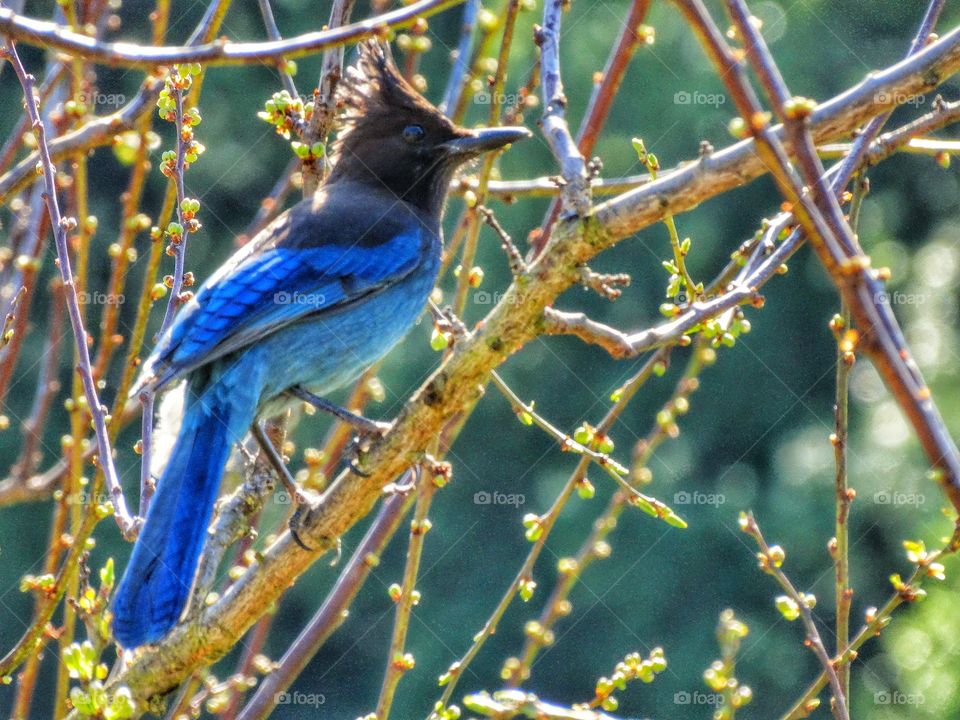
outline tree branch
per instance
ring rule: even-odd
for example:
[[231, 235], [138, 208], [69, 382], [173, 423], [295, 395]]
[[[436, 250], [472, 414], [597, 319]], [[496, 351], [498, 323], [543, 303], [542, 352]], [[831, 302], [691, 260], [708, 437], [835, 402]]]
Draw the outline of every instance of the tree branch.
[[45, 128], [34, 93], [34, 78], [26, 72], [12, 41], [7, 41], [3, 54], [11, 63], [23, 89], [26, 108], [37, 142], [45, 184], [44, 198], [55, 239], [58, 267], [78, 356], [78, 371], [82, 383], [87, 406], [93, 425], [97, 443], [98, 463], [104, 474], [113, 503], [117, 523], [124, 537], [133, 537], [138, 525], [128, 511], [113, 461], [111, 445], [106, 426], [107, 407], [101, 404], [93, 374], [87, 341], [87, 333], [84, 327], [71, 266], [67, 231], [77, 223], [74, 219], [61, 217], [56, 186], [56, 171], [47, 146]]
[[427, 17], [459, 4], [465, 0], [419, 0], [409, 5], [353, 24], [326, 30], [310, 32], [285, 40], [244, 43], [235, 43], [222, 39], [194, 46], [144, 46], [122, 42], [102, 42], [54, 23], [27, 18], [5, 8], [0, 8], [0, 32], [11, 38], [43, 48], [60, 50], [73, 56], [111, 66], [135, 67], [150, 70], [158, 66], [182, 63], [201, 62], [208, 65], [244, 65], [275, 62], [279, 59], [299, 57], [382, 34], [389, 28], [404, 28], [414, 23], [418, 18]]
[[591, 205], [590, 184], [585, 162], [570, 132], [565, 116], [567, 100], [564, 93], [560, 70], [559, 44], [560, 40], [560, 21], [564, 4], [563, 0], [545, 0], [543, 20], [544, 24], [537, 36], [541, 49], [541, 69], [544, 110], [540, 123], [545, 137], [560, 166], [564, 184], [561, 190], [563, 210], [583, 217], [589, 212]]

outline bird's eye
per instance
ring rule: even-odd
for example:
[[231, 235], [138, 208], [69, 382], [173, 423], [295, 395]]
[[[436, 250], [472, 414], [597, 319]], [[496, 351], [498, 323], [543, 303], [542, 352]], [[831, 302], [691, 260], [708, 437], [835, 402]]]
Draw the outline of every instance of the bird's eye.
[[416, 124], [412, 124], [405, 127], [402, 133], [402, 137], [407, 143], [414, 144], [421, 142], [425, 136], [425, 132], [422, 126]]

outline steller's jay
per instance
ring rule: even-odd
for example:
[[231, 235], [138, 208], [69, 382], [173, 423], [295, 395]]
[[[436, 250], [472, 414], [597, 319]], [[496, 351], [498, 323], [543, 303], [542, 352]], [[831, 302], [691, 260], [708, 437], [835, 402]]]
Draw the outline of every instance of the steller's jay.
[[131, 648], [160, 639], [177, 621], [185, 608], [229, 451], [244, 436], [258, 415], [276, 412], [288, 402], [290, 391], [324, 394], [357, 378], [406, 334], [426, 304], [440, 268], [442, 244], [440, 222], [449, 184], [456, 169], [466, 161], [530, 135], [526, 129], [505, 127], [470, 130], [454, 125], [404, 80], [379, 42], [362, 43], [359, 59], [341, 82], [340, 101], [347, 110], [336, 143], [336, 159], [330, 175], [315, 195], [285, 212], [213, 274], [183, 307], [148, 359], [133, 393], [161, 390], [182, 379], [186, 384], [183, 421], [113, 603], [113, 632], [121, 646]]

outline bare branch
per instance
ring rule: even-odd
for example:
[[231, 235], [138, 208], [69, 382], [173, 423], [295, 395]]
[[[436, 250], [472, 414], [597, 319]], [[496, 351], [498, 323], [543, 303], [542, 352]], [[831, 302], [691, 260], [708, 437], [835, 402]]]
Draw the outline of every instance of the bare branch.
[[569, 130], [565, 116], [567, 100], [564, 93], [560, 70], [559, 48], [561, 15], [564, 5], [563, 0], [546, 0], [544, 10], [544, 25], [536, 36], [541, 48], [541, 68], [544, 109], [541, 121], [541, 126], [546, 139], [560, 166], [564, 183], [561, 193], [563, 210], [581, 217], [589, 212], [591, 205], [589, 178], [584, 160]]
[[[756, 142], [751, 138], [660, 175], [656, 180], [601, 204], [593, 210], [598, 223], [608, 230], [610, 237], [617, 238], [634, 233], [658, 221], [667, 213], [675, 215], [694, 208], [706, 199], [750, 181], [769, 170], [756, 153]], [[816, 142], [825, 142], [847, 135], [876, 115], [892, 109], [895, 100], [929, 92], [960, 69], [960, 27], [932, 43], [910, 58], [884, 70], [871, 74], [857, 86], [817, 106], [807, 119]], [[782, 126], [771, 127], [771, 134], [781, 139], [785, 136]]]
[[382, 34], [389, 28], [406, 28], [419, 18], [430, 16], [460, 3], [464, 0], [419, 0], [409, 5], [347, 26], [307, 33], [285, 40], [244, 43], [234, 43], [223, 40], [192, 46], [145, 46], [120, 42], [102, 42], [57, 24], [20, 16], [6, 8], [0, 8], [0, 33], [32, 45], [60, 50], [73, 56], [111, 66], [135, 67], [150, 70], [158, 66], [182, 63], [201, 62], [208, 65], [243, 65], [274, 62], [283, 57], [292, 58], [307, 55]]
[[[633, 0], [628, 14], [621, 29], [620, 34], [609, 55], [600, 80], [596, 86], [588, 107], [577, 134], [577, 147], [581, 155], [590, 156], [612, 106], [614, 98], [625, 74], [631, 58], [639, 44], [645, 39], [641, 37], [641, 27], [649, 8], [650, 0]], [[538, 254], [548, 241], [551, 229], [559, 214], [561, 204], [555, 200], [550, 205], [546, 213], [538, 235], [534, 237], [532, 253]]]
[[[304, 143], [311, 147], [317, 142], [325, 142], [334, 120], [336, 107], [336, 88], [342, 75], [344, 59], [344, 49], [342, 45], [327, 49], [324, 53], [321, 72], [315, 97], [313, 114], [304, 136]], [[305, 198], [312, 195], [324, 174], [326, 155], [322, 158], [305, 160], [303, 164], [303, 192]], [[327, 28], [337, 28], [347, 25], [354, 5], [354, 0], [334, 0]]]
[[114, 513], [118, 525], [125, 538], [136, 534], [137, 524], [128, 511], [113, 461], [111, 445], [106, 426], [107, 408], [100, 401], [91, 365], [86, 331], [84, 327], [71, 266], [67, 235], [68, 230], [77, 221], [61, 217], [56, 186], [56, 171], [47, 146], [46, 133], [34, 92], [34, 78], [26, 72], [12, 41], [7, 41], [4, 53], [11, 63], [23, 89], [26, 107], [37, 141], [45, 185], [44, 197], [54, 236], [57, 252], [57, 261], [79, 361], [77, 369], [81, 379], [97, 442], [98, 463], [104, 474], [114, 506]]

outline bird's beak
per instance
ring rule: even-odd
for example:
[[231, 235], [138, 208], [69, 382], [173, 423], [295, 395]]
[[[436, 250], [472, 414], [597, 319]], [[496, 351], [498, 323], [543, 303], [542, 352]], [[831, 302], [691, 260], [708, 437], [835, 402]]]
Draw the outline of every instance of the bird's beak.
[[503, 147], [514, 142], [531, 136], [530, 131], [523, 127], [508, 127], [479, 128], [467, 131], [468, 134], [447, 142], [442, 145], [449, 155], [463, 157], [476, 155]]

